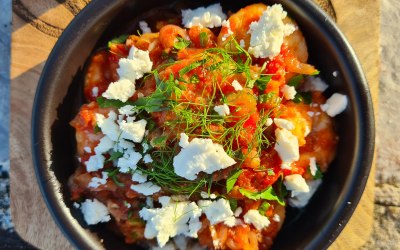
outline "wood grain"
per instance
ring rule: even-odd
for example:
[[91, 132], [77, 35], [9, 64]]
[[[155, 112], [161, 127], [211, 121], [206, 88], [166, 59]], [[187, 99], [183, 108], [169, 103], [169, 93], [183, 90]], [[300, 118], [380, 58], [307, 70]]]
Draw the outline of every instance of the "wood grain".
[[[10, 175], [11, 189], [11, 211], [16, 230], [22, 238], [41, 249], [72, 249], [71, 245], [65, 238], [51, 217], [44, 203], [37, 184], [34, 173], [30, 145], [30, 122], [33, 99], [37, 83], [45, 61], [56, 41], [60, 30], [62, 31], [73, 17], [88, 1], [80, 0], [57, 1], [49, 0], [37, 0], [33, 1], [13, 0], [14, 5], [23, 4], [36, 19], [20, 18], [20, 10], [14, 9], [13, 18], [11, 77], [11, 113], [10, 146], [11, 171]], [[379, 63], [379, 1], [371, 0], [331, 0], [334, 8], [338, 24], [350, 41], [361, 61], [371, 87], [374, 103], [377, 104]], [[364, 194], [352, 218], [336, 241], [332, 244], [331, 249], [357, 249], [366, 242], [372, 229], [374, 169], [371, 174]]]

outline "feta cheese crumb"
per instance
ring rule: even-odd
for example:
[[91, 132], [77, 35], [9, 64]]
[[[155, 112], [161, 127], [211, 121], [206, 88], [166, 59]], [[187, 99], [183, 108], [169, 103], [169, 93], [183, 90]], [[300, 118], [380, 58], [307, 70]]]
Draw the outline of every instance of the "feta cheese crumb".
[[239, 91], [243, 90], [243, 88], [240, 83], [236, 80], [233, 80], [232, 83], [231, 83], [235, 90], [235, 91]]
[[89, 160], [85, 162], [87, 172], [93, 172], [103, 168], [104, 164], [105, 158], [103, 155], [99, 154], [100, 155], [94, 155], [90, 156]]
[[228, 200], [222, 198], [216, 201], [204, 200], [202, 200], [198, 201], [198, 205], [203, 211], [206, 215], [208, 220], [210, 221], [210, 225], [214, 225], [219, 223], [222, 222], [226, 225], [230, 227], [236, 226], [234, 214], [232, 211]]
[[112, 148], [113, 148], [114, 144], [114, 142], [107, 136], [105, 136], [101, 138], [98, 145], [94, 148], [95, 153], [97, 154], [101, 154], [106, 152]]
[[97, 224], [103, 222], [107, 222], [111, 220], [111, 218], [109, 214], [109, 212], [106, 206], [96, 199], [90, 200], [91, 199], [87, 199], [82, 203], [81, 204], [81, 208], [80, 208], [85, 220], [88, 225], [92, 225]]
[[108, 177], [108, 173], [106, 172], [102, 172], [102, 178], [94, 177], [93, 176], [89, 184], [88, 185], [89, 188], [96, 188], [100, 186], [101, 185], [105, 185], [107, 182]]
[[279, 118], [274, 118], [274, 122], [277, 127], [282, 129], [293, 130], [295, 128], [294, 124], [290, 121], [285, 119]]
[[198, 172], [205, 172], [209, 174], [219, 170], [224, 169], [231, 166], [236, 163], [235, 160], [228, 156], [221, 144], [213, 143], [211, 139], [205, 139], [195, 138], [190, 142], [188, 141], [188, 137], [185, 133], [181, 133], [181, 138], [179, 144], [182, 148], [179, 154], [174, 157], [173, 162], [174, 170], [176, 174], [180, 176], [189, 180], [196, 180]]
[[166, 204], [161, 208], [150, 209], [148, 208], [143, 208], [139, 213], [140, 217], [147, 222], [146, 223], [144, 235], [146, 239], [150, 239], [157, 238], [157, 241], [160, 247], [164, 247], [169, 239], [179, 235], [183, 235], [188, 237], [197, 238], [197, 233], [201, 227], [201, 222], [198, 220], [201, 215], [201, 209], [193, 202], [184, 201], [186, 202], [171, 202]]
[[326, 112], [329, 116], [333, 117], [343, 112], [346, 108], [348, 103], [348, 99], [346, 95], [335, 93], [326, 101], [326, 103], [321, 105], [321, 109]]
[[92, 90], [92, 95], [93, 97], [97, 97], [98, 95], [98, 91], [99, 91], [98, 87], [93, 87]]
[[291, 169], [291, 163], [295, 161], [299, 160], [299, 148], [298, 141], [297, 137], [292, 134], [289, 130], [282, 128], [284, 129], [276, 129], [275, 131], [276, 141], [275, 148], [274, 148], [278, 153], [282, 161], [281, 169]]
[[289, 35], [295, 31], [296, 27], [291, 24], [284, 24], [283, 20], [287, 15], [280, 4], [274, 4], [265, 11], [260, 18], [258, 22], [252, 22], [248, 32], [251, 36], [250, 41], [250, 45], [248, 51], [256, 57], [259, 58], [272, 58], [278, 55], [280, 52], [284, 37]]
[[201, 7], [194, 9], [188, 9], [182, 10], [182, 23], [185, 28], [190, 28], [194, 26], [199, 26], [211, 28], [218, 27], [222, 26], [222, 21], [226, 19], [226, 15], [223, 13], [221, 5], [218, 3], [205, 7]]
[[311, 91], [316, 91], [323, 92], [328, 88], [328, 84], [326, 84], [320, 77], [316, 77], [308, 76], [310, 77], [306, 77], [302, 87], [302, 90], [306, 92]]
[[243, 211], [244, 210], [240, 207], [237, 207], [237, 208], [234, 213], [235, 218], [236, 217], [239, 217], [240, 215]]
[[209, 194], [206, 192], [202, 191], [201, 190], [200, 195], [203, 199], [215, 199], [218, 197], [214, 194]]
[[84, 146], [84, 151], [87, 153], [91, 153], [92, 152], [91, 148], [86, 146], [85, 148]]
[[246, 44], [245, 46], [245, 42], [242, 38], [239, 42], [240, 47], [245, 48]]
[[132, 149], [129, 149], [125, 151], [123, 157], [119, 158], [117, 162], [117, 167], [119, 168], [119, 172], [124, 173], [126, 173], [130, 171], [130, 170], [134, 170], [137, 168], [137, 164], [142, 157], [142, 156], [140, 153], [136, 152]]
[[228, 105], [226, 104], [222, 104], [224, 105], [218, 105], [214, 107], [214, 111], [215, 111], [221, 116], [225, 116], [230, 114], [230, 110]]
[[272, 220], [276, 222], [280, 222], [280, 216], [278, 214], [274, 214], [274, 215]]
[[227, 33], [222, 36], [221, 40], [224, 41], [228, 38], [233, 34], [234, 34], [231, 29], [230, 26], [230, 21], [228, 20], [226, 20], [222, 22], [222, 26], [227, 28]]
[[118, 109], [118, 112], [123, 115], [127, 115], [128, 116], [133, 115], [137, 113], [137, 110], [135, 106], [130, 105], [126, 105]]
[[316, 176], [315, 175], [317, 171], [316, 158], [314, 157], [310, 157], [309, 162], [310, 168], [310, 172], [312, 176]]
[[284, 85], [282, 89], [282, 91], [283, 95], [286, 100], [290, 100], [294, 99], [297, 93], [297, 92], [294, 86], [292, 86]]
[[135, 185], [131, 185], [131, 189], [146, 196], [147, 196], [151, 195], [160, 191], [161, 189], [160, 187], [151, 182], [147, 182], [143, 183]]
[[78, 208], [76, 209], [80, 208], [80, 204], [76, 202], [73, 203], [74, 208]]
[[119, 100], [123, 102], [126, 102], [135, 92], [135, 84], [130, 81], [131, 80], [125, 79], [121, 79], [117, 81], [110, 83], [110, 84], [107, 89], [102, 95], [104, 97], [108, 99], [112, 99]]
[[270, 224], [270, 223], [269, 219], [265, 216], [261, 215], [259, 211], [257, 210], [251, 209], [245, 214], [243, 218], [246, 224], [252, 224], [257, 230], [261, 230], [264, 228], [269, 226]]
[[117, 142], [120, 134], [120, 130], [119, 127], [115, 122], [116, 118], [117, 120], [117, 116], [114, 111], [110, 111], [107, 118], [106, 118], [101, 114], [97, 114], [95, 115], [97, 124], [101, 129], [102, 133], [109, 137], [110, 139]]
[[120, 79], [126, 79], [133, 83], [138, 79], [140, 79], [146, 73], [150, 73], [152, 68], [153, 64], [150, 59], [149, 55], [149, 51], [145, 51], [135, 48], [137, 47], [132, 46], [130, 50], [127, 58], [121, 58], [119, 61], [119, 67], [117, 70], [118, 76], [119, 74]]
[[304, 178], [301, 175], [297, 174], [293, 174], [285, 177], [284, 184], [288, 190], [292, 191], [292, 197], [295, 197], [297, 194], [302, 193], [306, 193], [310, 191], [309, 187], [306, 182]]
[[151, 33], [151, 29], [149, 28], [148, 23], [144, 21], [140, 21], [139, 24], [140, 29], [141, 29], [143, 34], [150, 33]]
[[146, 154], [143, 158], [144, 163], [149, 163], [153, 162], [153, 160], [150, 154]]
[[143, 119], [136, 122], [128, 122], [124, 121], [120, 124], [121, 132], [122, 130], [121, 138], [131, 140], [137, 143], [140, 143], [143, 139], [145, 133], [145, 129], [147, 122], [145, 119]]
[[307, 205], [309, 201], [316, 191], [322, 182], [321, 178], [317, 180], [307, 181], [307, 184], [309, 188], [309, 192], [304, 192], [296, 193], [295, 196], [290, 198], [288, 202], [290, 206], [294, 207], [298, 207], [301, 208]]
[[271, 118], [267, 118], [266, 125], [267, 127], [272, 125], [273, 123], [273, 119]]
[[132, 175], [132, 181], [140, 183], [145, 183], [147, 180], [147, 175], [141, 173], [140, 171], [136, 170]]

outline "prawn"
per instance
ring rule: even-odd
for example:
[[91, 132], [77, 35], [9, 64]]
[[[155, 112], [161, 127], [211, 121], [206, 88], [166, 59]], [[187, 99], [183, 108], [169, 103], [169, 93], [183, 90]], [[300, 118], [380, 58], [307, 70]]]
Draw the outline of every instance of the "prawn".
[[167, 50], [171, 50], [174, 46], [174, 44], [178, 41], [178, 37], [186, 39], [188, 38], [186, 31], [186, 30], [176, 25], [169, 24], [161, 28], [159, 34], [159, 40], [163, 48]]

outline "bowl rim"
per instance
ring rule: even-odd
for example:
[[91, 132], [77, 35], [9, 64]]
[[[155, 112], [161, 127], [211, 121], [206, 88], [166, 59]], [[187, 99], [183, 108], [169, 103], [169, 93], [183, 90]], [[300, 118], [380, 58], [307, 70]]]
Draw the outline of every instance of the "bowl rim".
[[[59, 193], [60, 188], [46, 158], [47, 153], [44, 146], [42, 123], [46, 114], [41, 110], [47, 103], [41, 96], [48, 94], [48, 86], [55, 75], [53, 68], [57, 65], [58, 56], [66, 45], [73, 39], [86, 24], [87, 20], [98, 15], [99, 11], [103, 15], [122, 5], [126, 4], [128, 0], [118, 1], [93, 1], [80, 11], [67, 27], [57, 41], [47, 60], [38, 83], [33, 105], [31, 125], [31, 139], [32, 155], [36, 177], [43, 199], [55, 222], [69, 241], [77, 249], [88, 249], [102, 247], [101, 242], [94, 242], [90, 239], [84, 237], [80, 224], [71, 220], [70, 212]], [[375, 120], [372, 101], [368, 84], [359, 61], [353, 49], [343, 34], [332, 20], [312, 0], [305, 0], [292, 3], [310, 15], [311, 19], [318, 21], [330, 34], [334, 44], [342, 51], [349, 64], [360, 92], [359, 103], [365, 107], [360, 115], [365, 123], [360, 123], [360, 133], [363, 137], [359, 146], [358, 157], [358, 165], [351, 181], [359, 184], [347, 188], [346, 197], [331, 220], [327, 224], [321, 232], [329, 237], [324, 239], [313, 239], [305, 249], [326, 249], [339, 235], [355, 210], [365, 188], [371, 167], [374, 153], [375, 133]], [[339, 222], [333, 225], [331, 221]], [[281, 0], [285, 2], [290, 0]]]

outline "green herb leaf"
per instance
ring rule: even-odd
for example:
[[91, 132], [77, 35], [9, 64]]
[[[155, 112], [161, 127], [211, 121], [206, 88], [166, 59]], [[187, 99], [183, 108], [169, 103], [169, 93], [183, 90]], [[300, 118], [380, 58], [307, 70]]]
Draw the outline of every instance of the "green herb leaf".
[[194, 69], [204, 64], [205, 62], [205, 60], [199, 60], [201, 61], [197, 61], [190, 64], [180, 70], [179, 71], [179, 75], [182, 76]]
[[200, 79], [198, 75], [197, 74], [193, 74], [190, 79], [190, 83], [195, 84], [199, 83], [200, 81]]
[[258, 192], [253, 192], [249, 190], [242, 188], [239, 189], [239, 192], [246, 197], [253, 200], [261, 200], [259, 199], [272, 200], [276, 201], [280, 204], [283, 205], [285, 204], [282, 198], [277, 195], [273, 187], [271, 186], [266, 189], [262, 191]]
[[271, 80], [271, 76], [269, 75], [265, 75], [267, 76], [263, 76], [257, 79], [255, 82], [256, 87], [263, 93], [265, 90], [269, 81]]
[[296, 88], [300, 86], [299, 85], [304, 81], [304, 75], [300, 74], [300, 75], [295, 76], [290, 79], [287, 84], [287, 85], [292, 86]]
[[292, 101], [296, 103], [300, 103], [303, 102], [305, 104], [311, 104], [312, 100], [312, 93], [310, 92], [297, 92], [294, 99]]
[[321, 179], [323, 178], [323, 174], [321, 170], [319, 165], [317, 165], [317, 169], [315, 175], [313, 175], [312, 176], [310, 167], [308, 168], [307, 169], [307, 170], [313, 178], [314, 180]]
[[126, 40], [129, 36], [130, 35], [123, 35], [119, 36], [115, 38], [108, 42], [108, 47], [109, 49], [112, 45], [117, 44], [124, 44]]
[[207, 46], [208, 42], [208, 37], [206, 32], [201, 32], [200, 35], [200, 46], [204, 48], [205, 47]]
[[116, 175], [114, 175], [113, 174], [112, 179], [117, 186], [121, 187], [125, 187], [124, 183], [123, 183], [118, 180]]
[[119, 169], [117, 168], [110, 168], [103, 170], [108, 173], [108, 177], [112, 177], [116, 175], [119, 171]]
[[235, 172], [229, 177], [228, 178], [226, 181], [226, 185], [227, 193], [229, 193], [233, 188], [238, 178], [243, 171], [244, 170], [240, 169]]
[[125, 102], [125, 103], [119, 100], [109, 99], [107, 99], [103, 97], [97, 97], [96, 100], [100, 108], [110, 108], [112, 107], [116, 108], [120, 108], [126, 105], [130, 104], [130, 102]]
[[154, 138], [150, 143], [152, 147], [165, 147], [167, 139], [167, 136], [159, 136], [161, 137]]
[[274, 176], [275, 174], [274, 170], [270, 168], [269, 169], [268, 167], [267, 172], [269, 176]]
[[317, 70], [315, 71], [311, 74], [309, 75], [314, 76], [321, 74], [320, 73], [320, 72], [321, 71]]
[[94, 128], [94, 133], [96, 134], [100, 132], [102, 132], [100, 127], [99, 127], [97, 123]]
[[106, 160], [105, 163], [111, 162], [122, 157], [124, 154], [125, 153], [121, 152], [116, 151], [112, 153], [109, 159]]
[[228, 201], [230, 205], [231, 210], [234, 211], [236, 210], [238, 206], [237, 201], [236, 199], [229, 199]]
[[190, 41], [180, 37], [177, 37], [178, 41], [176, 43], [175, 41], [174, 47], [175, 49], [180, 50], [185, 48], [189, 46], [191, 42]]
[[270, 205], [267, 201], [264, 201], [259, 207], [258, 209], [259, 213], [263, 216], [265, 216], [266, 211], [269, 209]]

